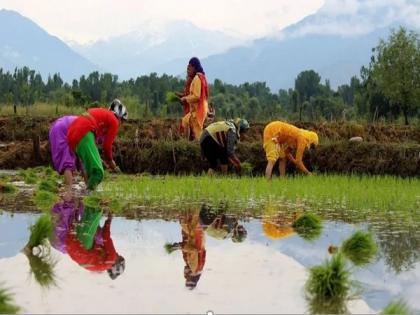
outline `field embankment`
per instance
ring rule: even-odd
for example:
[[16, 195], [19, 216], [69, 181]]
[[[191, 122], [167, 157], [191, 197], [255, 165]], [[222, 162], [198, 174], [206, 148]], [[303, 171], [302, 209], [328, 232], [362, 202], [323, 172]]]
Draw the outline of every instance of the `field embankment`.
[[[320, 137], [320, 144], [315, 150], [305, 153], [304, 160], [306, 165], [317, 172], [322, 173], [388, 174], [402, 176], [420, 176], [420, 127], [383, 124], [362, 124], [333, 122], [331, 123], [295, 123], [300, 127], [316, 131]], [[122, 125], [114, 150], [115, 158], [124, 172], [162, 174], [170, 173], [181, 174], [194, 174], [202, 172], [207, 165], [201, 158], [198, 144], [183, 140], [178, 131], [179, 121], [171, 119], [164, 120], [133, 120]], [[50, 164], [48, 141], [48, 128], [54, 118], [16, 116], [18, 117], [0, 117], [0, 168], [15, 169]], [[262, 174], [266, 163], [261, 141], [264, 123], [251, 123], [251, 129], [238, 146], [238, 154], [240, 159], [251, 164], [253, 174]], [[364, 141], [360, 143], [350, 143], [348, 139], [356, 136], [362, 137]], [[293, 166], [289, 164], [289, 169], [293, 172]]]

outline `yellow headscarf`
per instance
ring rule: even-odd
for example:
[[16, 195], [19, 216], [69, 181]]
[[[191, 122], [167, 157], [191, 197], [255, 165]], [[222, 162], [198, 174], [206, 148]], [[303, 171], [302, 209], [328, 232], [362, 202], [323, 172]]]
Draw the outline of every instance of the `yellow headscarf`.
[[303, 129], [301, 129], [303, 135], [307, 142], [307, 145], [308, 149], [313, 143], [315, 146], [319, 144], [319, 139], [317, 133], [315, 132]]

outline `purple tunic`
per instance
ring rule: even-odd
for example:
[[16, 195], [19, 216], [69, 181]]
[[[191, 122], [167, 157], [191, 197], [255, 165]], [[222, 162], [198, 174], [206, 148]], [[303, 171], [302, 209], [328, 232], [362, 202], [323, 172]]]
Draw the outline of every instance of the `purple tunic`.
[[69, 169], [73, 171], [76, 169], [76, 155], [71, 151], [67, 141], [67, 133], [68, 129], [71, 124], [78, 116], [64, 116], [54, 121], [49, 131], [49, 138], [51, 150], [53, 166], [56, 171], [61, 175], [64, 173], [65, 169]]
[[63, 253], [67, 253], [66, 246], [66, 237], [75, 221], [80, 219], [84, 211], [84, 207], [81, 202], [79, 208], [76, 208], [74, 199], [68, 202], [62, 201], [55, 204], [51, 211], [53, 219], [54, 225], [54, 235], [50, 244], [56, 249]]

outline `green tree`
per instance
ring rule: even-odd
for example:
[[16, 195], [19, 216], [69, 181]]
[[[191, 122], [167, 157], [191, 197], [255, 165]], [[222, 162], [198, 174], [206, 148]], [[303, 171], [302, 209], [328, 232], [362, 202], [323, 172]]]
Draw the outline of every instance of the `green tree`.
[[420, 105], [420, 43], [418, 34], [412, 31], [408, 32], [405, 28], [401, 27], [397, 31], [393, 30], [387, 41], [381, 40], [374, 51], [373, 62], [373, 73], [379, 88], [387, 99], [388, 98], [393, 105], [398, 105], [404, 116], [405, 122], [408, 126], [408, 117], [416, 113]]
[[302, 112], [304, 109], [305, 105], [309, 104], [310, 98], [317, 95], [319, 91], [321, 76], [313, 70], [308, 70], [300, 73], [295, 80], [295, 89], [298, 93], [299, 97], [299, 120], [302, 120]]

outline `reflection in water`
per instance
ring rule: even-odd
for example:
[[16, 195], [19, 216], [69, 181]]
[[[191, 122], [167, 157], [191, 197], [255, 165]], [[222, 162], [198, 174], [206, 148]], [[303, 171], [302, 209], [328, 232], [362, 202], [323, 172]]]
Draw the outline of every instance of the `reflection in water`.
[[383, 257], [388, 267], [395, 271], [396, 274], [415, 268], [416, 264], [420, 261], [420, 221], [412, 223], [408, 223], [403, 226], [398, 222], [389, 222], [386, 224], [380, 223], [382, 224], [375, 225], [374, 229], [376, 233], [380, 250], [379, 255]]
[[125, 271], [125, 259], [116, 252], [111, 235], [112, 214], [109, 213], [103, 227], [100, 226], [100, 221], [102, 217], [102, 210], [98, 208], [88, 206], [84, 206], [82, 201], [74, 197], [67, 200], [62, 200], [53, 207], [51, 211], [54, 218], [55, 227], [52, 242], [53, 247], [63, 253], [67, 253], [71, 259], [87, 270], [98, 272], [107, 271], [111, 279], [115, 279]]
[[235, 243], [240, 243], [244, 241], [247, 236], [247, 232], [243, 225], [239, 224], [238, 218], [233, 215], [227, 213], [227, 207], [222, 205], [218, 207], [214, 207], [208, 204], [203, 204], [201, 208], [199, 216], [200, 218], [200, 222], [203, 227], [208, 235], [216, 239], [223, 240], [229, 238]]
[[243, 242], [247, 236], [247, 232], [243, 225], [239, 224], [239, 220], [235, 217], [226, 213], [226, 207], [213, 207], [207, 204], [203, 204], [200, 210], [189, 210], [180, 216], [179, 221], [181, 226], [182, 242], [169, 244], [165, 244], [165, 249], [169, 254], [176, 250], [181, 250], [185, 265], [184, 270], [185, 286], [191, 290], [195, 288], [202, 274], [206, 258], [205, 239], [205, 233], [211, 237], [220, 240], [230, 239], [235, 243]]
[[310, 213], [305, 213], [300, 209], [292, 211], [285, 207], [277, 206], [278, 207], [268, 204], [264, 207], [264, 212], [262, 220], [262, 230], [266, 237], [275, 240], [281, 239], [292, 236], [296, 233], [305, 240], [310, 241], [314, 241], [321, 235], [322, 227], [321, 219], [317, 215]]
[[300, 214], [300, 211], [295, 211], [291, 212], [286, 209], [277, 208], [269, 204], [267, 204], [264, 209], [264, 212], [262, 220], [262, 229], [265, 236], [271, 239], [276, 240], [288, 237], [293, 235], [296, 233], [292, 227], [293, 223]]
[[20, 311], [20, 307], [16, 305], [15, 304], [12, 293], [7, 289], [0, 286], [0, 314], [15, 314], [19, 312]]
[[184, 270], [185, 286], [191, 290], [195, 288], [201, 276], [204, 266], [206, 257], [205, 240], [204, 231], [202, 226], [199, 221], [199, 214], [198, 210], [190, 210], [180, 217], [179, 221], [181, 225], [182, 242], [164, 245], [169, 253], [180, 248], [185, 263]]
[[[149, 212], [147, 219], [139, 221], [108, 217], [103, 218], [102, 208], [88, 207], [77, 199], [56, 204], [51, 212], [55, 223], [51, 244], [61, 252], [51, 249], [51, 255], [58, 263], [46, 268], [37, 267], [37, 262], [48, 262], [49, 251], [45, 248], [25, 253], [39, 261], [29, 261], [30, 267], [48, 280], [47, 276], [55, 273], [60, 280], [58, 289], [46, 291], [38, 287], [43, 280], [27, 282], [28, 260], [21, 252], [14, 257], [3, 255], [8, 252], [18, 253], [28, 239], [27, 226], [35, 217], [25, 214], [16, 214], [14, 218], [0, 213], [0, 270], [14, 270], [14, 273], [2, 274], [2, 278], [13, 290], [17, 304], [25, 306], [29, 312], [140, 312], [183, 313], [187, 312], [198, 313], [212, 306], [212, 310], [220, 313], [275, 312], [304, 313], [307, 306], [303, 289], [308, 276], [307, 269], [331, 257], [325, 249], [331, 244], [339, 245], [356, 230], [371, 230], [375, 232], [375, 238], [385, 242], [386, 238], [400, 240], [402, 233], [407, 240], [400, 243], [408, 253], [418, 249], [418, 234], [413, 225], [394, 225], [378, 220], [375, 226], [372, 221], [361, 225], [347, 224], [340, 221], [324, 222], [323, 233], [315, 242], [310, 243], [299, 237], [281, 237], [287, 233], [277, 227], [290, 227], [299, 214], [286, 209], [267, 213], [262, 219], [238, 220], [223, 207], [212, 207], [205, 205], [200, 209], [186, 212], [174, 222], [174, 211], [162, 220], [162, 214]], [[354, 279], [361, 281], [364, 288], [363, 298], [373, 310], [377, 311], [383, 308], [389, 301], [404, 297], [416, 310], [420, 309], [418, 300], [419, 264], [413, 264], [413, 269], [396, 274], [385, 266], [387, 255], [382, 257], [367, 268], [354, 270]], [[110, 263], [99, 273], [90, 271], [91, 262], [75, 263], [69, 252], [68, 240], [71, 236], [82, 251], [100, 253], [102, 258], [107, 256], [105, 247], [106, 229], [116, 257], [119, 252], [129, 253], [131, 262], [139, 268], [130, 268], [125, 271], [126, 275], [111, 285], [104, 271], [117, 264]], [[352, 301], [331, 299], [326, 303], [314, 295], [309, 302], [312, 312], [342, 312], [346, 306], [352, 312]], [[179, 241], [168, 246], [168, 250], [180, 250], [179, 255], [166, 256], [162, 249], [165, 240]], [[392, 244], [393, 259], [406, 259], [405, 254], [398, 258], [398, 245], [395, 240]], [[121, 303], [112, 302], [116, 293], [121, 299]], [[11, 228], [21, 231], [19, 235], [10, 233]], [[362, 313], [367, 313], [371, 310], [364, 304]], [[250, 285], [240, 284], [245, 277]], [[240, 246], [234, 240], [245, 240]], [[271, 225], [272, 231], [263, 227]], [[331, 245], [331, 251], [338, 250]], [[165, 295], [165, 303], [160, 302]], [[185, 281], [182, 275], [185, 270]], [[99, 300], [104, 303], [93, 303]]]
[[28, 242], [22, 251], [28, 259], [30, 268], [30, 273], [38, 284], [43, 288], [50, 288], [57, 285], [55, 269], [57, 262], [51, 255], [51, 249], [49, 241], [48, 241], [52, 234], [53, 224], [51, 218], [48, 214], [44, 214], [29, 228], [31, 233], [30, 233]]

